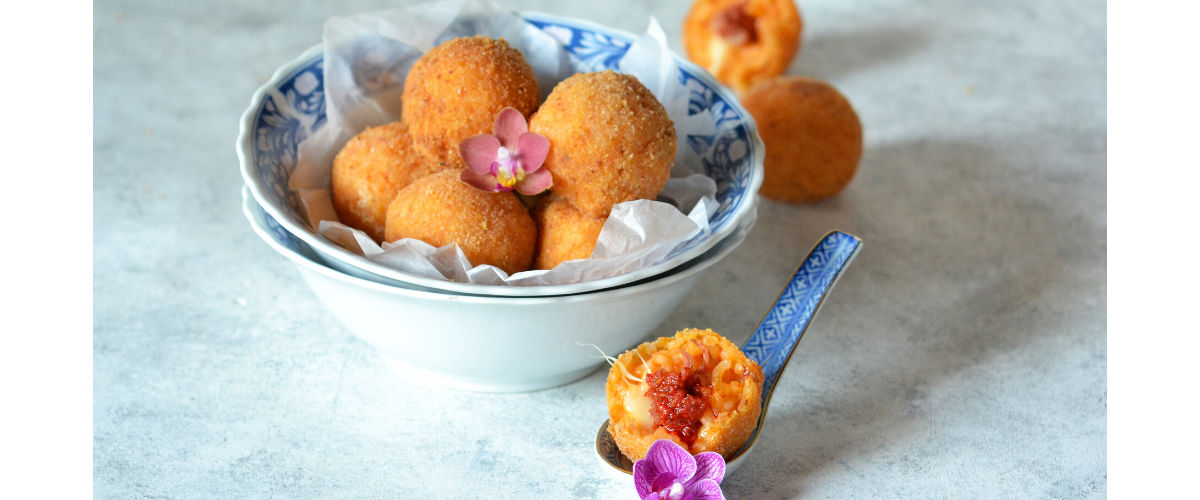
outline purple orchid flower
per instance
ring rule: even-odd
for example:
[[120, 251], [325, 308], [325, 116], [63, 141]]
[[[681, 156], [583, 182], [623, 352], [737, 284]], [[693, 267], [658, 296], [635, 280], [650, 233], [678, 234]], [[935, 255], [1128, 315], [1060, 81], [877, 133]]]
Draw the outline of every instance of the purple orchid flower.
[[725, 500], [719, 485], [725, 473], [725, 462], [720, 454], [713, 452], [705, 452], [693, 456], [681, 446], [671, 440], [661, 439], [656, 441], [650, 446], [644, 459], [638, 461], [634, 464], [633, 471], [635, 487], [642, 500]]
[[549, 149], [549, 139], [539, 134], [528, 132], [528, 127], [522, 113], [510, 107], [506, 107], [497, 114], [492, 134], [481, 134], [470, 137], [459, 143], [459, 151], [468, 168], [462, 171], [461, 180], [478, 189], [494, 192], [516, 190], [521, 194], [534, 195], [546, 190], [552, 185], [552, 177], [549, 171], [541, 168]]

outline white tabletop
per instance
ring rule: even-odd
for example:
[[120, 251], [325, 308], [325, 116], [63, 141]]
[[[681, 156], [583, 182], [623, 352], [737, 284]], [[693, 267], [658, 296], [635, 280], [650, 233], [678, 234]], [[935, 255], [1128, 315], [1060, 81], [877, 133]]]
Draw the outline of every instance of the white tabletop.
[[[711, 328], [740, 343], [750, 334], [799, 262], [821, 235], [834, 228], [859, 236], [866, 245], [819, 314], [780, 381], [755, 455], [722, 483], [726, 498], [1104, 498], [1107, 490], [1106, 203], [1106, 4], [1102, 2], [904, 0], [802, 1], [803, 49], [789, 72], [829, 80], [854, 104], [865, 129], [865, 150], [856, 178], [840, 196], [811, 207], [762, 201], [756, 226], [741, 248], [706, 272], [679, 308], [653, 333], [664, 336], [686, 327]], [[270, 2], [262, 0], [179, 2], [102, 0], [94, 3], [94, 194], [93, 477], [95, 498], [637, 498], [630, 480], [613, 480], [593, 456], [594, 433], [606, 417], [603, 371], [563, 387], [533, 393], [494, 395], [444, 389], [412, 378], [343, 328], [320, 304], [293, 265], [255, 236], [241, 212], [241, 179], [234, 147], [240, 117], [254, 91], [280, 66], [320, 40], [325, 18], [397, 6], [398, 2]], [[580, 18], [638, 33], [656, 16], [676, 51], [687, 1], [610, 0], [603, 2], [507, 1], [502, 7]]]

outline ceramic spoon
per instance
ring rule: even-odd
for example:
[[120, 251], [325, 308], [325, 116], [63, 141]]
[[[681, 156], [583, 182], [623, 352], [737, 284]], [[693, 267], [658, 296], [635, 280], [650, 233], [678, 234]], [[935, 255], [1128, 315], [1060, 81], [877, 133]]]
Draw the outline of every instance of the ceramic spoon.
[[[810, 322], [841, 274], [861, 249], [861, 240], [851, 235], [833, 230], [823, 237], [804, 260], [752, 335], [741, 348], [748, 358], [755, 361], [762, 367], [764, 375], [762, 409], [756, 428], [745, 444], [726, 462], [726, 474], [731, 473], [743, 463], [761, 433], [770, 400], [778, 380]], [[596, 451], [600, 459], [618, 473], [632, 474], [633, 463], [621, 453], [608, 430], [609, 421], [605, 420], [596, 436]]]

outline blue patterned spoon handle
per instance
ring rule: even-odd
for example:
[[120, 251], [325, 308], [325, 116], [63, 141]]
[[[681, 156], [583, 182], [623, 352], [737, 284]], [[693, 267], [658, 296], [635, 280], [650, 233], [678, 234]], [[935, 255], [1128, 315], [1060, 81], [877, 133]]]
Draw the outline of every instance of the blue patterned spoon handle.
[[764, 414], [774, 388], [779, 377], [816, 312], [844, 269], [848, 266], [861, 248], [861, 240], [851, 235], [837, 231], [831, 231], [817, 244], [797, 270], [761, 323], [742, 348], [743, 352], [762, 367], [765, 376], [762, 403]]

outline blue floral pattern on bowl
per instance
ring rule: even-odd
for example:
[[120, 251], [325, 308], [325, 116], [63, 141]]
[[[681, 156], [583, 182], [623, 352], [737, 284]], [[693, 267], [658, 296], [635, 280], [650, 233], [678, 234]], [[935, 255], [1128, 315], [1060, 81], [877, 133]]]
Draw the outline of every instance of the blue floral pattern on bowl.
[[293, 252], [315, 261], [319, 259], [313, 250], [305, 243], [290, 232], [283, 226], [269, 213], [258, 204], [247, 186], [243, 186], [243, 211], [253, 227], [264, 239], [268, 239]]
[[582, 72], [597, 72], [616, 68], [632, 44], [631, 40], [624, 40], [609, 33], [604, 33], [574, 25], [567, 25], [560, 21], [534, 16], [526, 21], [562, 42], [575, 67]]
[[305, 222], [304, 210], [299, 198], [288, 186], [288, 179], [296, 164], [299, 144], [326, 122], [324, 93], [323, 56], [319, 54], [316, 58], [287, 75], [279, 85], [265, 96], [254, 120], [253, 138], [254, 158], [258, 179], [278, 206], [287, 206], [298, 222]]

